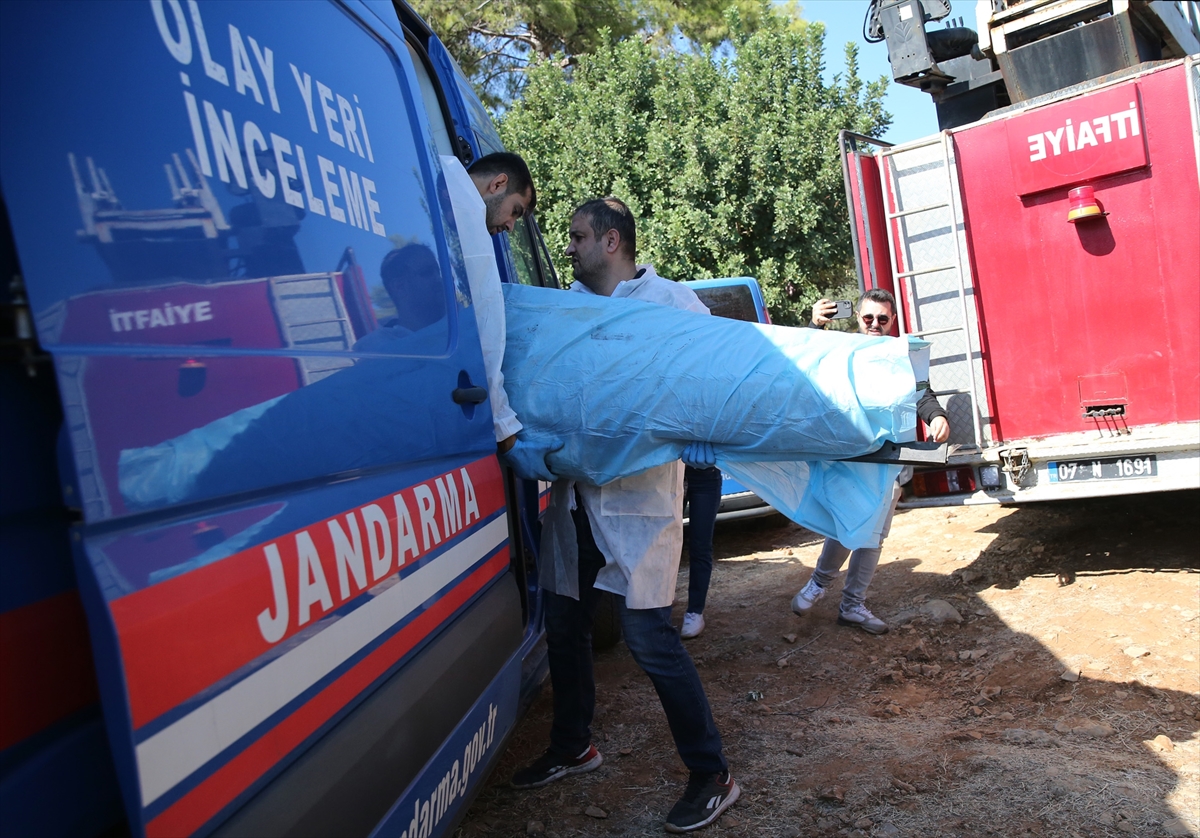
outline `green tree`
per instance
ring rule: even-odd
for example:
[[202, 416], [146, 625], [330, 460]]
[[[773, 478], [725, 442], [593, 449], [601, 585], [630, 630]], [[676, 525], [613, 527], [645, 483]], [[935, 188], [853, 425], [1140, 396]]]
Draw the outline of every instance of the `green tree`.
[[[637, 4], [643, 20], [643, 32], [661, 39], [683, 38], [692, 48], [712, 47], [729, 40], [733, 35], [727, 11], [734, 10], [741, 27], [750, 32], [757, 28], [767, 8], [761, 0], [668, 0], [640, 0]], [[780, 13], [798, 21], [800, 8], [795, 1], [791, 0], [782, 7]]]
[[591, 51], [601, 45], [600, 37], [617, 40], [635, 32], [642, 22], [629, 0], [414, 0], [413, 5], [437, 33], [486, 103], [495, 106], [516, 97], [523, 82], [522, 71], [530, 61], [549, 58], [556, 54], [570, 56]]
[[569, 64], [575, 57], [615, 43], [637, 33], [650, 40], [666, 42], [679, 37], [692, 47], [712, 46], [727, 40], [732, 35], [724, 12], [731, 6], [738, 11], [743, 25], [752, 28], [762, 16], [762, 0], [610, 0], [413, 0], [413, 7], [427, 20], [477, 89], [484, 102], [495, 108], [516, 99], [524, 85], [526, 68], [534, 61], [545, 61], [556, 55]]
[[877, 135], [891, 120], [881, 107], [886, 80], [864, 84], [858, 77], [855, 47], [846, 45], [846, 71], [824, 82], [824, 28], [819, 24], [796, 26], [790, 17], [764, 9], [755, 31], [747, 31], [736, 13], [728, 15], [734, 42], [731, 57], [717, 58], [710, 51], [677, 52], [635, 38], [614, 44], [605, 42], [566, 73], [554, 59], [534, 63], [522, 98], [507, 111], [500, 124], [501, 138], [529, 161], [539, 188], [539, 218], [563, 277], [571, 276], [562, 254], [570, 212], [585, 199], [612, 193], [627, 201], [639, 219], [639, 259], [653, 262], [662, 275], [685, 279], [746, 274], [758, 278], [776, 323], [800, 324], [821, 292], [853, 286], [853, 265], [836, 133], [841, 128]]

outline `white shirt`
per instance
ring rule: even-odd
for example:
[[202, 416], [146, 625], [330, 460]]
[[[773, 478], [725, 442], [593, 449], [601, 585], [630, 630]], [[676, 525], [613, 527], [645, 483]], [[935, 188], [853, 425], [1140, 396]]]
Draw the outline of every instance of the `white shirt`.
[[486, 206], [477, 188], [459, 159], [451, 155], [442, 155], [440, 158], [458, 230], [483, 356], [496, 440], [500, 442], [523, 428], [508, 400], [501, 369], [505, 350], [506, 326], [503, 299], [493, 242], [486, 225]]
[[[678, 460], [599, 487], [575, 484], [590, 521], [595, 539], [607, 562], [599, 573], [594, 587], [624, 596], [630, 609], [646, 609], [672, 605], [682, 545], [683, 464]], [[640, 276], [619, 284], [611, 296], [642, 300], [706, 314], [708, 310], [690, 288], [659, 277], [652, 266], [639, 264]], [[549, 580], [546, 573], [541, 574], [542, 585], [554, 592], [578, 598], [577, 560], [563, 564], [564, 555], [546, 555], [548, 544], [550, 553], [565, 553], [562, 537], [543, 541], [542, 568], [551, 570]], [[559, 521], [571, 521], [562, 504], [570, 504], [574, 496], [569, 482], [559, 480], [551, 494], [551, 505], [559, 508], [547, 511]], [[577, 281], [570, 290], [595, 295], [592, 290]]]

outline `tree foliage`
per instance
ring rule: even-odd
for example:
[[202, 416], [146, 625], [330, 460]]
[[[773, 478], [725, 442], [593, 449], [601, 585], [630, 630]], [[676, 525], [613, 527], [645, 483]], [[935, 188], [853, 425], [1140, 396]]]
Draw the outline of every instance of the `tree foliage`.
[[[682, 37], [691, 47], [713, 47], [730, 39], [733, 34], [727, 13], [731, 8], [736, 13], [739, 26], [745, 31], [753, 31], [760, 25], [764, 12], [762, 0], [642, 0], [638, 3], [644, 23], [642, 30], [660, 38]], [[799, 19], [799, 8], [795, 2], [788, 2], [782, 12], [792, 19]]]
[[735, 13], [728, 16], [734, 37], [732, 56], [720, 60], [711, 53], [662, 50], [638, 39], [603, 43], [567, 72], [553, 59], [532, 65], [524, 95], [504, 115], [499, 130], [508, 147], [526, 156], [539, 189], [539, 219], [562, 276], [571, 276], [563, 252], [571, 210], [586, 199], [613, 193], [627, 201], [638, 218], [639, 260], [653, 262], [661, 275], [677, 278], [748, 275], [759, 280], [776, 323], [804, 323], [810, 304], [829, 289], [845, 287], [853, 267], [836, 134], [840, 128], [877, 135], [891, 120], [881, 107], [886, 80], [865, 84], [858, 78], [855, 47], [846, 45], [846, 72], [824, 82], [824, 29], [819, 23], [802, 26], [765, 8], [757, 30], [747, 33]]
[[730, 7], [737, 9], [744, 26], [753, 28], [762, 13], [762, 0], [587, 0], [413, 0], [413, 5], [439, 35], [485, 102], [494, 107], [516, 99], [525, 82], [524, 70], [534, 61], [545, 61], [556, 55], [568, 63], [576, 56], [611, 45], [636, 33], [649, 40], [668, 41], [679, 37], [693, 47], [712, 46], [727, 40], [731, 33], [724, 13]]

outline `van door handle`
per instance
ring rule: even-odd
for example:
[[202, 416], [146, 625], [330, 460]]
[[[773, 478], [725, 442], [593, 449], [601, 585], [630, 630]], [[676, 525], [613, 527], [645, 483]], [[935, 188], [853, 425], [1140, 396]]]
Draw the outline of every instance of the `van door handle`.
[[486, 389], [481, 387], [473, 386], [471, 387], [460, 387], [453, 390], [452, 395], [453, 401], [457, 404], [479, 404], [486, 400], [488, 395]]

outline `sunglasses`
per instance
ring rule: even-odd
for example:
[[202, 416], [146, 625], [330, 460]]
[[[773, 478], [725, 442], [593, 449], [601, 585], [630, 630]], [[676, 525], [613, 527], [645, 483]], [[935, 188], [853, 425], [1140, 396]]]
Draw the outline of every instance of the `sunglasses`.
[[885, 326], [893, 319], [887, 315], [881, 315], [863, 314], [859, 316], [868, 326], [877, 320], [880, 327]]

